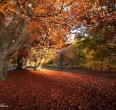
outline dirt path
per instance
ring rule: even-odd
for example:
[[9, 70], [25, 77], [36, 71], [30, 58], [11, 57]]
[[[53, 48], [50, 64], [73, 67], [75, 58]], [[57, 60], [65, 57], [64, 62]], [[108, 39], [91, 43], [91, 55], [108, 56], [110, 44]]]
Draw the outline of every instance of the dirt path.
[[116, 91], [115, 93], [116, 85], [116, 79], [114, 79], [106, 77], [101, 77], [94, 75], [86, 74], [82, 71], [81, 70], [78, 75], [78, 72], [75, 75], [74, 72], [50, 70], [47, 70], [43, 69], [45, 70], [35, 72], [33, 71], [26, 70], [18, 71], [13, 71], [9, 72], [9, 77], [10, 78], [5, 81], [0, 81], [0, 105], [4, 103], [4, 105], [8, 105], [9, 106], [4, 108], [0, 107], [0, 110], [116, 110], [115, 106], [116, 106], [115, 100], [116, 98]]

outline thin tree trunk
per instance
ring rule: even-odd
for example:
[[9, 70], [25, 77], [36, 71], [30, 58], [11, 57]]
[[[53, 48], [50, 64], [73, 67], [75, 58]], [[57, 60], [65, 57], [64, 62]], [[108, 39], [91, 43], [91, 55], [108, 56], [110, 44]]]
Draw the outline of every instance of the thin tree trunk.
[[37, 69], [37, 61], [35, 61], [34, 64], [34, 71], [38, 70]]
[[41, 58], [38, 63], [36, 62], [34, 67], [34, 71], [35, 70], [39, 69], [40, 71], [45, 60], [45, 58]]
[[64, 55], [63, 50], [60, 56], [60, 65], [62, 69], [64, 65]]
[[38, 68], [40, 71], [42, 67], [45, 60], [45, 58], [41, 58], [40, 62], [38, 66]]
[[101, 62], [101, 66], [100, 70], [103, 71], [104, 65], [104, 59], [102, 59]]
[[107, 63], [108, 71], [111, 71], [111, 64], [110, 66], [111, 57], [110, 56], [107, 58], [108, 60], [107, 62], [108, 64]]
[[23, 58], [23, 55], [17, 55], [17, 69], [22, 69], [23, 65], [23, 60], [22, 62]]

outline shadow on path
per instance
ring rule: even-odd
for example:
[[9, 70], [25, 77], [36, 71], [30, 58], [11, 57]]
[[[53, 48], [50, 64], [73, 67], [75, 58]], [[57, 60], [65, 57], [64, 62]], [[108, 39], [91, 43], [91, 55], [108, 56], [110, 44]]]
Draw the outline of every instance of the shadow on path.
[[92, 75], [100, 77], [108, 78], [112, 79], [116, 79], [116, 72], [102, 71], [97, 71], [85, 69], [79, 69], [81, 68], [77, 69], [70, 69], [58, 68], [54, 68], [47, 66], [42, 68], [45, 69], [57, 71], [60, 71], [69, 72], [77, 74], [83, 74], [88, 75]]

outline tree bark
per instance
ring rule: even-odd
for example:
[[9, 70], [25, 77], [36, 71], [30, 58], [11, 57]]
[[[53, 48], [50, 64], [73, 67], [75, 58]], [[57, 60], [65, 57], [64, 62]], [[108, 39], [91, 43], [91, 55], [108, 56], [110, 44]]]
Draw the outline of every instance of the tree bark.
[[11, 56], [10, 55], [6, 57], [4, 64], [3, 73], [6, 80], [8, 76], [7, 73], [7, 72], [9, 61]]
[[5, 80], [7, 77], [7, 70], [10, 57], [11, 56], [8, 56], [4, 54], [5, 55], [0, 54], [0, 80]]
[[45, 60], [45, 58], [42, 58], [38, 61], [40, 62], [35, 62], [34, 70], [36, 71], [37, 69], [40, 70], [41, 70], [43, 64]]
[[[11, 25], [12, 29], [9, 28], [8, 30], [5, 26], [5, 15], [0, 12], [1, 16], [0, 17], [0, 79], [4, 80], [5, 78], [6, 80], [7, 74], [8, 63], [11, 56], [13, 54], [18, 50], [19, 50], [22, 45], [23, 44], [25, 40], [26, 34], [27, 29], [29, 20], [30, 20], [29, 18], [25, 16], [25, 18], [22, 18], [22, 20], [19, 20], [19, 18], [16, 19], [16, 22], [14, 19], [13, 21], [13, 25], [11, 22]], [[15, 26], [16, 24], [15, 21], [16, 23], [17, 20], [20, 25], [20, 28], [19, 26], [17, 31], [18, 31], [20, 32], [16, 34], [16, 36], [14, 33], [13, 34], [11, 30], [13, 30], [14, 29], [15, 31], [17, 26]], [[11, 39], [14, 38], [14, 34], [15, 35], [16, 39]], [[21, 18], [20, 16], [21, 15], [16, 15], [19, 16]]]
[[5, 78], [3, 72], [4, 68], [5, 58], [3, 55], [0, 55], [0, 79], [4, 80]]
[[41, 58], [40, 62], [38, 66], [38, 68], [40, 71], [42, 67], [45, 60], [45, 58]]
[[23, 58], [23, 55], [17, 55], [17, 69], [22, 69], [23, 65], [23, 60], [22, 62]]

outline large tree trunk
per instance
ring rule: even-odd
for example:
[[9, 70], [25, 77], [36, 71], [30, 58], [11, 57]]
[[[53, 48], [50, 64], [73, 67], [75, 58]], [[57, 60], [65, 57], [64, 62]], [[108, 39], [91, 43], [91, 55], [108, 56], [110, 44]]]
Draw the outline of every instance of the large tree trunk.
[[5, 56], [1, 55], [0, 56], [0, 79], [4, 80], [5, 78], [3, 73], [5, 60]]
[[3, 72], [5, 79], [8, 77], [7, 72], [9, 61], [11, 56], [7, 56], [5, 60], [3, 71]]
[[[9, 28], [7, 27], [6, 29], [5, 24], [5, 16], [4, 14], [0, 12], [0, 79], [4, 80], [5, 78], [6, 80], [7, 75], [8, 61], [9, 63], [10, 56], [18, 50], [19, 50], [22, 45], [23, 44], [25, 40], [26, 32], [28, 25], [29, 20], [28, 17], [25, 16], [25, 18], [22, 18], [22, 20], [20, 20], [21, 18], [20, 14], [18, 15], [19, 14], [15, 14], [13, 19], [10, 25], [9, 24]], [[14, 30], [17, 31], [15, 30], [20, 31], [15, 34], [14, 31]], [[20, 24], [20, 28], [19, 25], [18, 28], [17, 30], [17, 25], [18, 25]], [[19, 22], [16, 22], [17, 21]]]
[[0, 56], [0, 78], [1, 80], [5, 80], [7, 77], [7, 72], [8, 64], [10, 57], [11, 56], [1, 55]]

